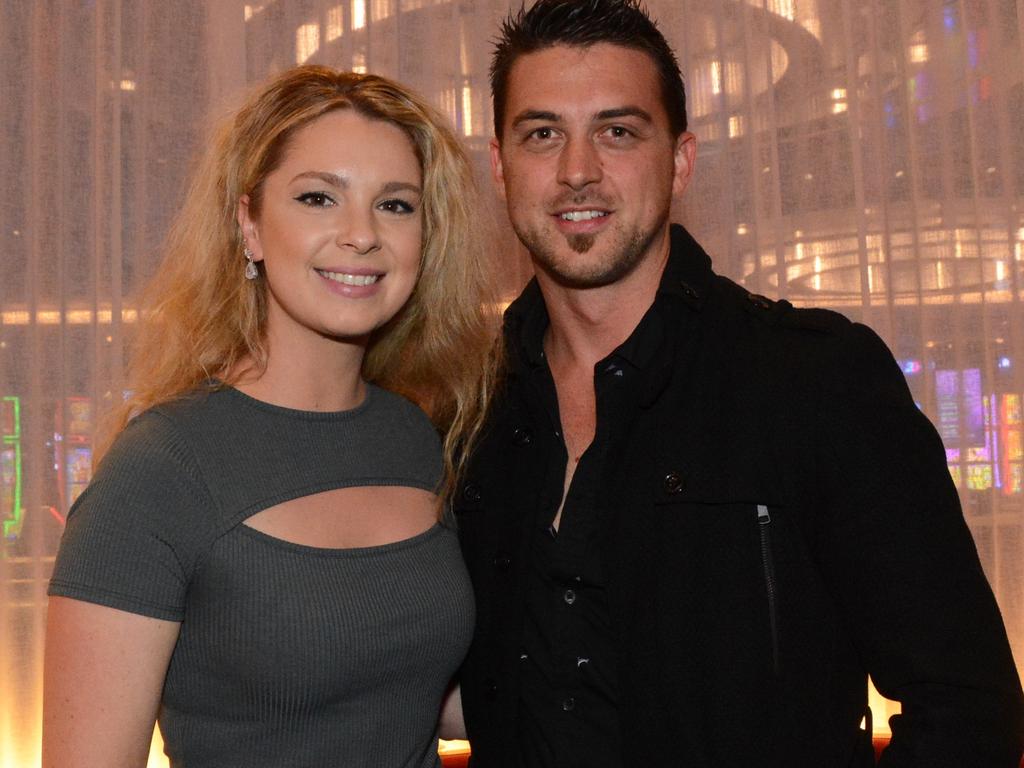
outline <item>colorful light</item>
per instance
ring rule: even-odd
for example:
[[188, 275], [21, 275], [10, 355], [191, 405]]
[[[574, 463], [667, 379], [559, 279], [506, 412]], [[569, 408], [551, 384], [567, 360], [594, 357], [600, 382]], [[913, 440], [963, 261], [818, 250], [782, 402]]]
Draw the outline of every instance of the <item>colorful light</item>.
[[4, 413], [2, 446], [0, 452], [3, 461], [0, 476], [4, 486], [3, 491], [4, 498], [9, 500], [9, 509], [5, 510], [8, 518], [3, 521], [3, 538], [12, 540], [20, 533], [23, 522], [23, 512], [21, 495], [22, 487], [22, 465], [20, 431], [20, 398], [13, 396], [4, 396], [0, 401]]
[[923, 368], [922, 363], [918, 360], [907, 360], [900, 363], [901, 369], [905, 375], [914, 375], [921, 372]]

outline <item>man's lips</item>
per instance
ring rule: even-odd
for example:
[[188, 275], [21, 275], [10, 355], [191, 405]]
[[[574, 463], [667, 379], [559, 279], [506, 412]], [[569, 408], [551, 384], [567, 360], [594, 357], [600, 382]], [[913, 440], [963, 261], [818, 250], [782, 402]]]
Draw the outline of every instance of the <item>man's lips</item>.
[[589, 207], [578, 205], [556, 209], [552, 215], [558, 229], [564, 236], [583, 235], [596, 235], [607, 227], [613, 212], [607, 208], [596, 206]]
[[596, 208], [590, 209], [582, 209], [561, 211], [555, 214], [562, 220], [569, 222], [578, 222], [595, 220], [607, 217], [610, 213], [608, 210]]

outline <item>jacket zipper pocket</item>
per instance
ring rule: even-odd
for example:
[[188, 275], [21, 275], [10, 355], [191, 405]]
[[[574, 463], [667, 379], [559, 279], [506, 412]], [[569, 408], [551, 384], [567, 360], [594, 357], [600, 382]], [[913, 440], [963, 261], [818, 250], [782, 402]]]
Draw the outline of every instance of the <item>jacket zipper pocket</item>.
[[779, 673], [779, 653], [775, 574], [772, 555], [770, 532], [771, 518], [767, 506], [763, 505], [757, 505], [757, 513], [760, 535], [761, 556], [768, 601], [772, 648], [773, 670], [777, 676]]

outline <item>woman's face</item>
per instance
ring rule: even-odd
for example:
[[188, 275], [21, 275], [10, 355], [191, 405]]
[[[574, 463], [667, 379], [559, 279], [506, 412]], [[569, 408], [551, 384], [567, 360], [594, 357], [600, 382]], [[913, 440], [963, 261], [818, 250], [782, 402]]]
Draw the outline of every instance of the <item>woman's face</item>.
[[412, 294], [421, 257], [422, 210], [422, 172], [411, 141], [399, 127], [385, 121], [368, 119], [350, 108], [327, 113], [295, 132], [279, 165], [265, 180], [258, 218], [254, 218], [246, 196], [240, 201], [238, 218], [246, 241], [256, 260], [264, 263], [268, 294], [268, 338], [275, 343], [298, 345], [325, 338], [360, 341], [395, 315]]

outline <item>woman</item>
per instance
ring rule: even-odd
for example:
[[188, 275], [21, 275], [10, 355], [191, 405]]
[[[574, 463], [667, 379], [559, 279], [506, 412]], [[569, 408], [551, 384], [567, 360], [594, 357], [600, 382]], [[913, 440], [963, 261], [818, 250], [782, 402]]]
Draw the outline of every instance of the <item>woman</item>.
[[172, 766], [435, 766], [439, 704], [469, 642], [474, 609], [454, 534], [438, 524], [440, 501], [458, 473], [456, 450], [472, 441], [487, 402], [492, 376], [490, 297], [479, 250], [471, 240], [472, 177], [464, 154], [437, 114], [406, 89], [382, 78], [303, 66], [283, 74], [255, 94], [224, 129], [197, 173], [152, 286], [133, 366], [133, 394], [120, 417], [120, 431], [91, 484], [71, 511], [51, 582], [44, 684], [43, 766], [143, 766], [157, 715]]

